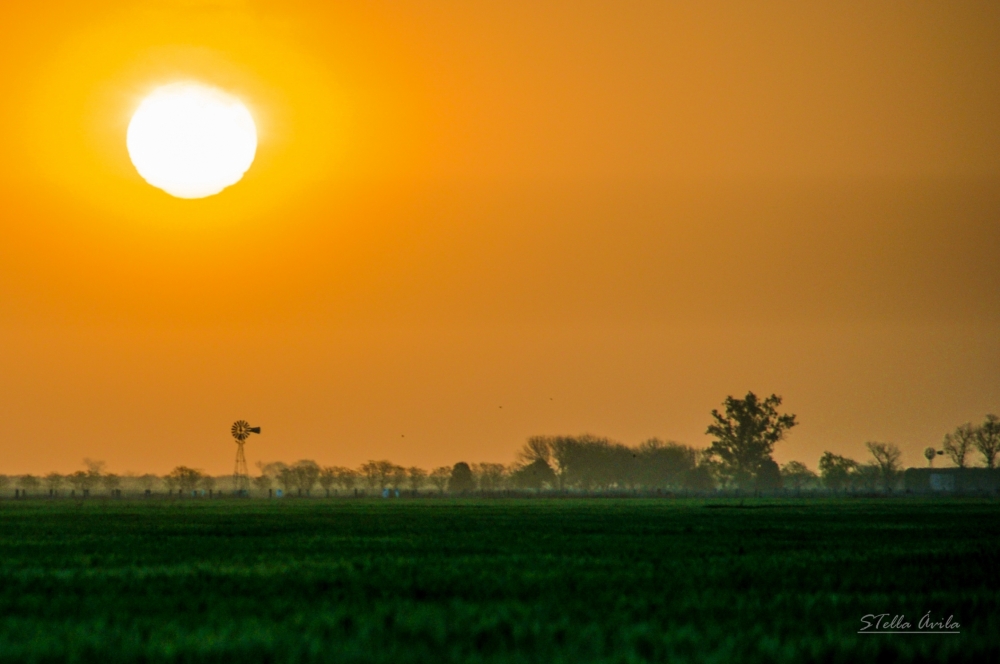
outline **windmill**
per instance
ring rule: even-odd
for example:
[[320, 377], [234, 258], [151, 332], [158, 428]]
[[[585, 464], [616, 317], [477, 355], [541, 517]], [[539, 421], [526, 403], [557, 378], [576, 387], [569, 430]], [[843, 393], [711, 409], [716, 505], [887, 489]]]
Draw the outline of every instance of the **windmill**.
[[237, 450], [233, 480], [234, 488], [237, 495], [248, 495], [250, 486], [249, 483], [249, 475], [244, 450], [244, 443], [251, 433], [261, 434], [261, 427], [251, 427], [245, 420], [238, 420], [232, 425], [231, 432], [237, 444]]

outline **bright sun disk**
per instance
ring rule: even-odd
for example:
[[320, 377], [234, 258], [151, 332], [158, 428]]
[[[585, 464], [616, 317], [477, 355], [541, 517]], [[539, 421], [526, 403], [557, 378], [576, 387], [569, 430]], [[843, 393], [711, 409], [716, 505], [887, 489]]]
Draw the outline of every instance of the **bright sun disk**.
[[190, 199], [211, 196], [238, 182], [253, 162], [257, 145], [256, 127], [248, 110], [240, 100], [216, 88], [196, 83], [176, 83], [157, 88], [142, 101], [132, 118], [127, 131], [127, 147], [131, 160], [139, 173], [148, 183], [176, 197]]

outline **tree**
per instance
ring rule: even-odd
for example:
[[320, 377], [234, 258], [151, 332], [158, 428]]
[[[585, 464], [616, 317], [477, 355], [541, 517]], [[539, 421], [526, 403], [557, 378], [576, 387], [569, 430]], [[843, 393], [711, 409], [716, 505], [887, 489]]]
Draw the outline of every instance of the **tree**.
[[807, 467], [804, 463], [796, 461], [790, 461], [781, 467], [781, 475], [785, 486], [798, 491], [813, 484], [817, 478], [816, 474]]
[[265, 474], [261, 474], [251, 480], [255, 489], [261, 492], [271, 489], [273, 481], [271, 477]]
[[823, 455], [819, 462], [820, 475], [823, 483], [827, 488], [836, 492], [844, 489], [851, 485], [853, 475], [857, 474], [859, 465], [856, 461], [827, 451]]
[[324, 490], [327, 497], [329, 497], [331, 488], [337, 481], [337, 467], [328, 466], [321, 469], [318, 479], [319, 483]]
[[418, 467], [411, 467], [407, 469], [407, 477], [410, 489], [415, 496], [417, 493], [427, 480], [428, 473], [424, 470]]
[[895, 444], [870, 441], [865, 445], [873, 457], [879, 471], [879, 476], [886, 492], [891, 492], [901, 469], [900, 459], [902, 453]]
[[630, 473], [638, 485], [650, 488], [672, 489], [682, 487], [688, 474], [696, 467], [698, 454], [696, 449], [673, 442], [665, 442], [652, 438], [642, 443], [635, 451], [633, 468], [630, 468]]
[[26, 474], [18, 478], [18, 482], [26, 494], [30, 491], [36, 490], [41, 484], [40, 479], [30, 474]]
[[773, 459], [769, 457], [761, 461], [754, 479], [754, 486], [756, 491], [774, 491], [782, 488], [783, 480], [779, 466]]
[[[786, 432], [797, 424], [794, 414], [779, 414], [777, 408], [782, 402], [781, 397], [773, 394], [762, 401], [752, 392], [748, 392], [744, 399], [738, 399], [728, 396], [724, 402], [725, 415], [714, 409], [711, 413], [714, 421], [705, 432], [715, 437], [709, 452], [720, 461], [722, 473], [737, 486], [749, 486], [763, 469], [764, 462], [770, 459], [775, 444], [783, 438]], [[766, 473], [771, 470], [769, 464]]]
[[429, 482], [443, 494], [448, 485], [452, 472], [451, 468], [445, 467], [438, 467], [431, 471], [429, 475]]
[[943, 445], [943, 450], [957, 467], [962, 468], [966, 467], [966, 458], [968, 454], [974, 447], [977, 437], [976, 428], [970, 422], [957, 426], [953, 433], [949, 433], [945, 435]]
[[61, 474], [54, 472], [45, 475], [44, 482], [48, 490], [53, 493], [57, 492], [64, 482], [64, 478]]
[[158, 481], [157, 476], [148, 473], [143, 475], [138, 478], [138, 482], [141, 488], [145, 491], [151, 491]]
[[448, 490], [451, 492], [462, 492], [473, 491], [475, 488], [475, 481], [470, 466], [464, 462], [458, 462], [453, 466], [448, 484]]
[[344, 467], [338, 467], [337, 474], [337, 480], [340, 486], [348, 492], [352, 491], [358, 482], [359, 476], [358, 471]]
[[557, 481], [555, 473], [547, 461], [541, 458], [537, 458], [529, 464], [516, 467], [510, 475], [512, 484], [519, 488], [532, 489], [539, 491], [546, 486], [555, 486]]
[[881, 469], [877, 463], [869, 462], [871, 463], [858, 464], [856, 472], [852, 474], [851, 479], [852, 486], [863, 491], [871, 493], [877, 492], [879, 483], [881, 479]]
[[483, 463], [474, 465], [474, 473], [478, 480], [479, 487], [483, 491], [495, 491], [500, 489], [505, 478], [506, 473], [506, 469], [503, 464], [495, 463]]
[[394, 490], [398, 491], [401, 487], [405, 485], [407, 478], [407, 471], [404, 467], [393, 464], [391, 469], [388, 474], [388, 483]]
[[291, 466], [290, 470], [293, 476], [293, 482], [300, 492], [304, 492], [307, 496], [319, 478], [321, 471], [320, 467], [315, 461], [309, 460], [300, 460]]
[[202, 489], [206, 491], [212, 492], [215, 488], [217, 484], [217, 479], [210, 475], [206, 474], [201, 477], [199, 483]]
[[178, 466], [169, 473], [166, 477], [183, 492], [188, 493], [194, 491], [202, 477], [202, 473], [200, 471], [183, 466]]
[[92, 488], [94, 480], [92, 476], [87, 471], [79, 470], [67, 476], [67, 480], [73, 488], [74, 490], [78, 490], [82, 493]]
[[519, 461], [525, 465], [529, 465], [537, 461], [543, 461], [548, 465], [552, 454], [550, 438], [545, 436], [534, 436], [529, 438], [518, 455]]
[[987, 468], [994, 469], [996, 466], [996, 460], [999, 453], [1000, 455], [1000, 418], [993, 414], [988, 414], [985, 419], [984, 423], [977, 428], [976, 435], [974, 443], [976, 448], [983, 457], [984, 462]]
[[101, 476], [101, 483], [108, 492], [113, 494], [121, 485], [121, 479], [117, 474], [111, 473]]

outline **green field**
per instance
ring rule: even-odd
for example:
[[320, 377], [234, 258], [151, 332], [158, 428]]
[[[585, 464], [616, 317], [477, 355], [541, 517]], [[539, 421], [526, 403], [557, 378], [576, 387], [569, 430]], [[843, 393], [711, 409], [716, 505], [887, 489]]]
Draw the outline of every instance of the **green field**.
[[[930, 500], [892, 499], [717, 501], [675, 500], [296, 500], [0, 501], [0, 658], [4, 661], [117, 661], [560, 662], [717, 661], [721, 662], [1000, 661], [1000, 503], [981, 500]], [[904, 614], [914, 624], [929, 610], [936, 619], [954, 616], [962, 634], [858, 635], [863, 614]]]

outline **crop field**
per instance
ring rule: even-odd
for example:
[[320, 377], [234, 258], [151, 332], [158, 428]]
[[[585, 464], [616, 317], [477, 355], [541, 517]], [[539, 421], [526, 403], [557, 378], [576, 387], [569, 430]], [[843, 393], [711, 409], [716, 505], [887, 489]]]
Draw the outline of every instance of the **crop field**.
[[[367, 662], [593, 662], [688, 661], [723, 662], [1000, 661], [1000, 503], [986, 500], [898, 499], [723, 500], [531, 499], [274, 500], [0, 501], [0, 661]], [[858, 634], [865, 614], [902, 614], [914, 627], [928, 611], [935, 621], [952, 617], [960, 634]]]

